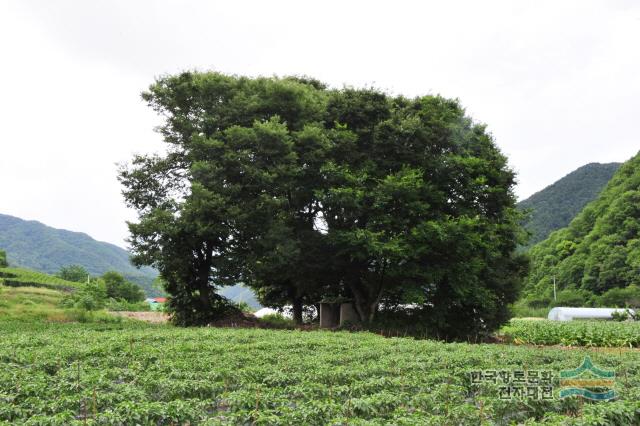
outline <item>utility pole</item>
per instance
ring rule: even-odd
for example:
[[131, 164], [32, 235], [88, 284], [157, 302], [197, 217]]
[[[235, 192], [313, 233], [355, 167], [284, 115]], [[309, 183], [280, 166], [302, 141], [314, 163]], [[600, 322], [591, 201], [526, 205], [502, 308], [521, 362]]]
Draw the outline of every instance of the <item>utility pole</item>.
[[553, 277], [553, 285], [554, 301], [558, 300], [557, 299], [556, 288], [556, 279], [554, 275]]

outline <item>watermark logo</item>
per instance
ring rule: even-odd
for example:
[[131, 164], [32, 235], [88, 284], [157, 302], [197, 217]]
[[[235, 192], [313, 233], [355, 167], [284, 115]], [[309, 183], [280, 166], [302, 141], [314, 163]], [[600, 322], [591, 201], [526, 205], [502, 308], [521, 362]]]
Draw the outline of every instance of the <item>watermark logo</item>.
[[484, 383], [498, 386], [498, 397], [502, 400], [508, 400], [516, 398], [520, 398], [540, 400], [550, 400], [554, 398], [554, 389], [553, 385], [554, 377], [554, 372], [547, 370], [478, 370], [470, 372], [471, 383], [477, 385]]
[[571, 370], [565, 370], [560, 372], [560, 389], [559, 397], [563, 398], [571, 396], [581, 396], [588, 399], [599, 401], [604, 401], [612, 399], [616, 397], [615, 391], [612, 388], [615, 382], [615, 372], [601, 369], [595, 366], [588, 355], [578, 368]]

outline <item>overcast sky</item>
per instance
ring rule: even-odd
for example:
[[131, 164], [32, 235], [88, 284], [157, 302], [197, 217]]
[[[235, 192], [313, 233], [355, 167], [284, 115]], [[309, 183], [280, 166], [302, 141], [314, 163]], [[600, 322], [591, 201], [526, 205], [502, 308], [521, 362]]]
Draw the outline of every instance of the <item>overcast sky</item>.
[[302, 74], [316, 77], [336, 87], [374, 85], [393, 93], [410, 96], [430, 94], [459, 98], [473, 119], [486, 124], [518, 175], [517, 196], [524, 199], [585, 163], [624, 161], [640, 150], [640, 1], [584, 1], [370, 1], [50, 1], [0, 0], [0, 212], [83, 233], [125, 247], [126, 222], [136, 216], [124, 207], [116, 174], [117, 164], [128, 160], [135, 154], [162, 150], [161, 137], [152, 130], [160, 121], [138, 96], [158, 76], [188, 69], [211, 70], [252, 76]]

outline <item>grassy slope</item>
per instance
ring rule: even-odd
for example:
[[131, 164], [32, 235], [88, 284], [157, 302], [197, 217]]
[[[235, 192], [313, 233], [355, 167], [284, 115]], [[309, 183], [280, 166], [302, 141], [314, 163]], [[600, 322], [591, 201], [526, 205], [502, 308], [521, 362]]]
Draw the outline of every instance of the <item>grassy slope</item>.
[[0, 268], [0, 322], [7, 322], [37, 323], [48, 322], [87, 322], [91, 321], [104, 322], [119, 322], [121, 318], [113, 318], [102, 312], [89, 312], [71, 309], [63, 309], [59, 305], [66, 293], [81, 286], [81, 284], [60, 279], [60, 278], [42, 273], [20, 268]]
[[[617, 353], [494, 345], [450, 344], [401, 338], [390, 339], [367, 333], [279, 331], [248, 329], [179, 329], [167, 326], [126, 325], [112, 326], [57, 324], [35, 327], [30, 324], [15, 324], [0, 331], [0, 395], [11, 395], [0, 399], [0, 419], [16, 424], [28, 418], [35, 424], [45, 420], [50, 424], [114, 424], [135, 422], [141, 424], [358, 424], [518, 424], [535, 421], [553, 424], [636, 424], [640, 419], [640, 373], [635, 350]], [[596, 365], [617, 372], [616, 388], [620, 399], [609, 403], [590, 403], [574, 399], [540, 401], [519, 399], [499, 400], [499, 386], [488, 383], [477, 385], [471, 383], [470, 372], [480, 370], [545, 370], [555, 372], [580, 366], [585, 355], [590, 355]]]
[[42, 287], [61, 290], [71, 290], [80, 286], [80, 284], [75, 282], [67, 281], [51, 275], [22, 268], [0, 268], [0, 284], [4, 284], [8, 286], [29, 286]]
[[64, 311], [57, 306], [64, 295], [59, 291], [45, 288], [23, 287], [8, 287], [0, 286], [0, 320], [10, 320], [33, 321], [41, 320], [52, 321], [66, 320], [66, 315]]

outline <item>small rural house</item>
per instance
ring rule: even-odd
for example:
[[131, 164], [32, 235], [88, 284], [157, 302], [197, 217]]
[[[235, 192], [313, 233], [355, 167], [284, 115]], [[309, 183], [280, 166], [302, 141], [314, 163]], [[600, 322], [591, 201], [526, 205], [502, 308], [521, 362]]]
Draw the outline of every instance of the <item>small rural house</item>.
[[163, 297], [158, 297], [154, 298], [147, 298], [146, 301], [149, 305], [151, 310], [154, 311], [159, 311], [163, 309], [165, 304], [167, 300], [167, 298]]

